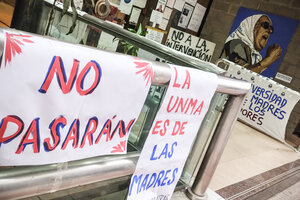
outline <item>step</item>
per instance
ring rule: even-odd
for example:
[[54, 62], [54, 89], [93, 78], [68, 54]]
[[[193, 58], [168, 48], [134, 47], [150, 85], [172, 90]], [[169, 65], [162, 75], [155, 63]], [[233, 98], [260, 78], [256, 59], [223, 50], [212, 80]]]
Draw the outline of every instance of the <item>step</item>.
[[237, 183], [231, 185], [220, 189], [215, 192], [227, 200], [241, 200], [248, 199], [246, 200], [268, 199], [283, 191], [291, 186], [300, 182], [300, 159], [286, 164], [255, 176]]

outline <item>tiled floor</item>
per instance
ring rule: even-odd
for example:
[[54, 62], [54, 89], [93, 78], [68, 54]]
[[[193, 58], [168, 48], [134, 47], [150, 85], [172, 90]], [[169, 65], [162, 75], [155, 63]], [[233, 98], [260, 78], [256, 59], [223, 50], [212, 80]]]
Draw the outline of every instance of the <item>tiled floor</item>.
[[[219, 200], [223, 198], [214, 191], [216, 191], [220, 194], [225, 194], [230, 196], [236, 192], [241, 192], [253, 184], [256, 186], [262, 183], [266, 177], [275, 176], [286, 171], [280, 168], [285, 164], [285, 168], [291, 169], [290, 163], [300, 159], [300, 154], [295, 151], [286, 145], [240, 122], [236, 122], [236, 123], [218, 166], [207, 191], [208, 195], [208, 200]], [[296, 193], [292, 190], [296, 187], [291, 187], [291, 189], [287, 189], [275, 196], [272, 200], [290, 200], [297, 196], [300, 200], [300, 192]], [[184, 199], [189, 199], [181, 192], [175, 192], [171, 200]], [[227, 196], [223, 195], [224, 199], [227, 199]], [[263, 172], [263, 177], [260, 177]], [[299, 183], [294, 185], [299, 185]]]
[[209, 188], [215, 191], [225, 187], [244, 180], [270, 170], [294, 161], [300, 159], [300, 154], [284, 144], [266, 135], [259, 132], [240, 122], [237, 122], [232, 133], [215, 173], [209, 186]]

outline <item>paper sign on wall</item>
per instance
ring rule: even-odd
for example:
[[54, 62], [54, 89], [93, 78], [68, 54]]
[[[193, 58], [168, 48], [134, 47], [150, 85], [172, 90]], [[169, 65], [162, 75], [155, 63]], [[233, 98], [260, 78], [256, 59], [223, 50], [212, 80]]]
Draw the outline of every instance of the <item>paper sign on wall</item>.
[[215, 44], [211, 42], [197, 37], [192, 35], [173, 28], [170, 28], [168, 36], [165, 45], [171, 48], [181, 52], [188, 55], [192, 56], [204, 61], [210, 61], [213, 53], [214, 52]]
[[147, 1], [148, 0], [133, 0], [133, 5], [138, 7], [141, 8], [145, 8]]
[[130, 15], [133, 5], [133, 0], [121, 0], [120, 2], [120, 6], [118, 7], [122, 14], [123, 13], [127, 15]]
[[119, 43], [119, 40], [114, 40], [115, 38], [114, 36], [107, 33], [103, 31], [102, 30], [98, 43], [97, 48], [98, 48], [108, 51], [115, 52]]
[[170, 19], [170, 17], [172, 13], [172, 9], [168, 7], [165, 7], [163, 15], [163, 18], [168, 19]]
[[155, 41], [159, 43], [161, 43], [164, 35], [164, 32], [158, 29], [153, 28], [149, 26], [147, 28], [147, 33], [145, 37], [151, 40]]
[[166, 8], [166, 2], [162, 0], [158, 0], [156, 7], [156, 9], [155, 10], [160, 12], [164, 12], [165, 6]]
[[124, 154], [127, 150], [127, 141], [129, 133], [142, 108], [152, 80], [153, 72], [151, 63], [133, 58], [128, 56], [118, 55], [98, 50], [60, 42], [20, 33], [5, 32], [5, 47], [0, 69], [1, 94], [0, 103], [0, 114], [1, 118], [0, 133], [0, 155], [1, 165], [35, 165], [62, 162], [108, 154]]
[[188, 4], [184, 4], [184, 5], [181, 15], [179, 19], [178, 26], [184, 28], [184, 30], [187, 26], [192, 15], [194, 7]]
[[194, 69], [181, 67], [172, 65], [172, 76], [169, 87], [162, 104], [156, 116], [138, 161], [135, 172], [132, 177], [127, 198], [127, 200], [134, 200], [171, 199], [172, 194], [177, 183], [180, 177], [186, 160], [193, 142], [203, 119], [208, 109], [212, 97], [215, 92], [217, 85], [217, 79], [216, 75]]
[[168, 0], [166, 5], [171, 8], [173, 8], [175, 1], [176, 0]]
[[141, 9], [136, 7], [133, 7], [132, 10], [129, 21], [130, 24], [136, 25], [139, 19], [141, 11]]
[[198, 32], [199, 29], [205, 13], [206, 12], [206, 8], [203, 6], [197, 3], [193, 13], [191, 19], [189, 23], [188, 28], [189, 29], [195, 32]]
[[180, 11], [182, 11], [183, 7], [185, 3], [185, 1], [183, 0], [175, 0], [174, 7], [176, 9]]
[[195, 5], [197, 2], [197, 0], [185, 0], [185, 2], [193, 6], [195, 6]]
[[169, 20], [168, 19], [162, 18], [162, 22], [159, 24], [159, 28], [163, 30], [166, 30], [167, 28], [167, 24], [168, 26]]
[[151, 22], [159, 24], [162, 22], [163, 14], [163, 13], [159, 11], [153, 10], [150, 17], [150, 22]]

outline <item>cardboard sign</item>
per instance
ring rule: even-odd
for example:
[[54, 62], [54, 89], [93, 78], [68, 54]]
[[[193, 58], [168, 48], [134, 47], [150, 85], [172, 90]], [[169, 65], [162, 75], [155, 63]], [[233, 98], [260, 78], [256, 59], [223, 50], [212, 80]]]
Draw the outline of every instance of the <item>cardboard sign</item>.
[[0, 165], [35, 165], [62, 162], [108, 154], [124, 154], [127, 150], [127, 141], [129, 133], [142, 108], [152, 80], [153, 72], [151, 63], [127, 56], [119, 55], [71, 44], [63, 43], [35, 36], [5, 32], [5, 47], [0, 69], [0, 91], [1, 95], [0, 102], [0, 115], [1, 119], [0, 130]]
[[206, 40], [197, 37], [192, 35], [173, 28], [170, 28], [170, 29], [165, 45], [171, 48], [181, 52], [188, 55], [192, 56], [204, 61], [210, 61], [214, 52], [215, 44]]
[[180, 177], [186, 160], [203, 119], [207, 111], [212, 97], [215, 92], [217, 85], [217, 79], [216, 75], [194, 69], [181, 67], [172, 65], [172, 76], [170, 84], [160, 109], [159, 109], [140, 156], [135, 172], [132, 177], [129, 189], [127, 200], [147, 200], [160, 199], [169, 200]]
[[239, 119], [245, 122], [271, 136], [285, 143], [285, 138], [286, 126], [290, 115], [294, 107], [299, 100], [300, 96], [299, 92], [290, 89], [274, 81], [253, 72], [233, 63], [230, 63], [227, 73], [227, 76], [239, 79], [247, 80], [252, 84], [251, 89], [248, 93], [243, 104], [239, 114]]

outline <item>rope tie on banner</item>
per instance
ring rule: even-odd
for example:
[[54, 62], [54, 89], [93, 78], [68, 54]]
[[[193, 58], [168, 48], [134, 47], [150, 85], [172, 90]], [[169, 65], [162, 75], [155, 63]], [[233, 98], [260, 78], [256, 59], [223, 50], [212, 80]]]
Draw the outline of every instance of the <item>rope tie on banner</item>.
[[62, 184], [63, 175], [63, 171], [68, 169], [68, 162], [62, 162], [64, 163], [59, 163], [57, 164], [57, 168], [56, 175], [51, 188], [50, 191], [51, 193], [54, 192], [58, 191], [60, 188]]

